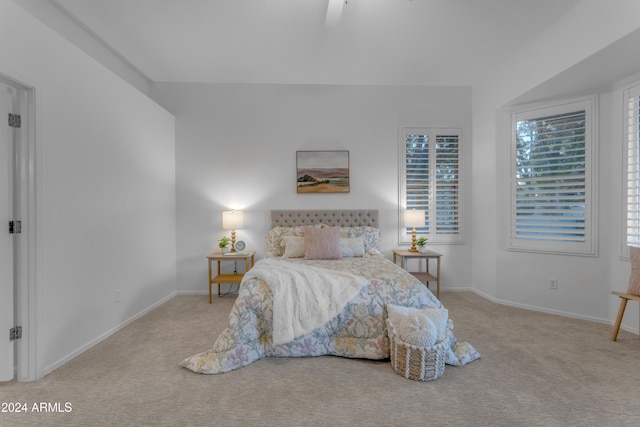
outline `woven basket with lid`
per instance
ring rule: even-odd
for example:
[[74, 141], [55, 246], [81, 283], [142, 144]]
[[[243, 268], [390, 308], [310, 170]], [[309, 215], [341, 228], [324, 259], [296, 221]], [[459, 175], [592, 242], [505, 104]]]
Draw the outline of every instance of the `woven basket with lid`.
[[414, 380], [427, 381], [434, 380], [440, 377], [444, 373], [446, 353], [451, 331], [451, 327], [447, 328], [445, 339], [430, 347], [421, 347], [410, 344], [403, 341], [398, 337], [396, 330], [391, 321], [387, 318], [386, 322], [388, 335], [390, 340], [390, 351], [391, 365], [396, 372], [406, 378]]

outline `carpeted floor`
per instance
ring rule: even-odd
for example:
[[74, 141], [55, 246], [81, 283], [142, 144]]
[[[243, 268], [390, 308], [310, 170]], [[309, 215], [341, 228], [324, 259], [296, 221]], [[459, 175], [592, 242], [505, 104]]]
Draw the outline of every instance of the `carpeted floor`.
[[[470, 292], [443, 292], [441, 300], [449, 308], [458, 340], [470, 342], [482, 355], [482, 359], [460, 368], [447, 366], [442, 377], [433, 382], [418, 382], [405, 379], [393, 371], [388, 361], [351, 360], [337, 357], [264, 359], [234, 372], [210, 376], [195, 374], [178, 366], [183, 358], [208, 349], [225, 326], [235, 296], [216, 298], [210, 306], [207, 296], [177, 296], [36, 383], [0, 383], [0, 402], [25, 402], [29, 408], [27, 413], [0, 413], [1, 426], [299, 426], [555, 426], [640, 426], [640, 338], [622, 330], [617, 343], [610, 341], [611, 326], [497, 305]], [[33, 412], [33, 404], [42, 402], [55, 409], [58, 402], [60, 412]]]

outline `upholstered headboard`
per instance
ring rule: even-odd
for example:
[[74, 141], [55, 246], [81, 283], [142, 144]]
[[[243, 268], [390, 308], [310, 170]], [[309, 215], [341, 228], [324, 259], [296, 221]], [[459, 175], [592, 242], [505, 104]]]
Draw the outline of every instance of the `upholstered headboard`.
[[311, 225], [321, 223], [332, 226], [352, 227], [357, 226], [365, 226], [378, 227], [378, 210], [273, 210], [271, 213], [271, 227], [280, 226], [286, 226], [284, 227]]

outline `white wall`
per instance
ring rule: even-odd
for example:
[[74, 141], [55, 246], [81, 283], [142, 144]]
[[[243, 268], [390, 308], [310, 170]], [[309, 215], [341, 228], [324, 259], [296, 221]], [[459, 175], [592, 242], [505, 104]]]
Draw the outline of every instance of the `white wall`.
[[[269, 228], [268, 216], [271, 209], [301, 209], [370, 208], [380, 210], [381, 248], [390, 258], [392, 248], [398, 247], [398, 126], [460, 126], [468, 137], [471, 126], [470, 89], [458, 87], [400, 87], [210, 84], [159, 84], [152, 86], [151, 95], [176, 116], [176, 150], [178, 291], [199, 292], [207, 290], [206, 255], [215, 250], [218, 238], [225, 233], [221, 228], [221, 211], [233, 208], [246, 211], [246, 227], [238, 232], [238, 239], [243, 240], [262, 257], [265, 251], [264, 236]], [[327, 149], [350, 150], [351, 191], [347, 194], [297, 194], [295, 184], [296, 150], [322, 150]], [[443, 252], [443, 287], [471, 287], [470, 248], [469, 244], [435, 247]], [[470, 152], [472, 141], [466, 137], [464, 141], [466, 154]], [[466, 189], [467, 198], [472, 190], [470, 185]], [[470, 161], [464, 170], [470, 174]]]
[[[640, 26], [640, 3], [627, 1], [603, 2], [585, 0], [529, 46], [525, 46], [509, 62], [496, 67], [496, 74], [493, 79], [475, 87], [473, 94], [473, 139], [477, 148], [473, 153], [473, 179], [475, 188], [482, 184], [483, 192], [474, 193], [473, 261], [474, 287], [479, 292], [501, 302], [588, 319], [609, 322], [616, 317], [617, 298], [611, 296], [609, 291], [626, 289], [629, 268], [628, 263], [619, 259], [621, 242], [620, 223], [622, 204], [621, 198], [622, 124], [622, 97], [618, 85], [619, 77], [639, 72], [638, 64], [625, 59], [631, 53], [628, 47], [638, 43], [616, 43], [627, 37], [637, 40], [637, 30]], [[509, 128], [506, 106], [525, 101], [561, 98], [599, 93], [599, 148], [596, 160], [598, 168], [599, 257], [559, 256], [506, 251], [509, 219], [508, 173]], [[632, 307], [625, 323], [628, 329], [637, 330]], [[549, 290], [549, 278], [558, 278], [559, 290]]]
[[[0, 72], [35, 88], [38, 154], [36, 167], [37, 263], [37, 355], [40, 374], [46, 373], [80, 352], [122, 324], [175, 292], [175, 149], [173, 116], [11, 2], [2, 0], [0, 8]], [[121, 302], [114, 301], [118, 288], [121, 293]]]

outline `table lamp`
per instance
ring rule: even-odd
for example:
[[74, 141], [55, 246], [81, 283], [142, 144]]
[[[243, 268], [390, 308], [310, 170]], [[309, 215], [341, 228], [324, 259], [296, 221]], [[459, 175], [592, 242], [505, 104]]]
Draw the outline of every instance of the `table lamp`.
[[404, 226], [408, 228], [412, 228], [412, 245], [409, 251], [414, 252], [418, 252], [416, 245], [416, 228], [420, 228], [425, 226], [425, 210], [420, 210], [413, 209], [404, 211], [403, 219], [404, 221]]
[[231, 247], [230, 252], [236, 252], [235, 245], [236, 233], [236, 229], [241, 229], [243, 226], [243, 212], [239, 211], [232, 210], [230, 211], [222, 211], [222, 228], [226, 230], [231, 230]]

